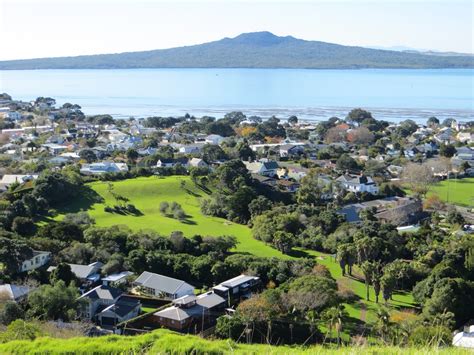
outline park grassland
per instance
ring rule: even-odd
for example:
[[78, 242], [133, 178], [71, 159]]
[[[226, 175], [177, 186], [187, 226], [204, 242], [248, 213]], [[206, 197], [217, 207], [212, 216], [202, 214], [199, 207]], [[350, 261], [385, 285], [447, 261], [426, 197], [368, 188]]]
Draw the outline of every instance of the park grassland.
[[440, 181], [430, 188], [428, 195], [436, 194], [442, 201], [466, 207], [474, 207], [474, 178], [465, 178], [461, 179], [452, 179]]
[[332, 348], [320, 346], [301, 347], [275, 346], [252, 344], [252, 345], [237, 343], [227, 340], [208, 340], [195, 336], [178, 334], [168, 330], [160, 329], [147, 334], [136, 336], [120, 336], [114, 335], [95, 338], [85, 337], [65, 339], [39, 338], [32, 341], [13, 341], [0, 345], [0, 354], [231, 354], [342, 354], [346, 355], [379, 354], [404, 354], [408, 355], [415, 354], [445, 354], [462, 355], [472, 353], [467, 350], [456, 348], [410, 348], [388, 347], [350, 347]]
[[[61, 214], [56, 218], [61, 219], [64, 213], [85, 210], [95, 219], [97, 227], [108, 227], [116, 225], [124, 225], [135, 231], [142, 230], [152, 230], [162, 235], [168, 236], [174, 231], [182, 231], [184, 235], [190, 237], [194, 235], [209, 236], [233, 235], [237, 238], [238, 244], [235, 251], [265, 257], [287, 257], [273, 248], [253, 238], [250, 229], [246, 226], [230, 222], [225, 219], [203, 215], [200, 210], [200, 200], [209, 196], [204, 191], [196, 187], [189, 177], [185, 176], [153, 177], [143, 177], [113, 182], [113, 192], [129, 199], [128, 203], [132, 204], [140, 211], [142, 215], [125, 215], [103, 211], [105, 206], [113, 206], [117, 204], [108, 187], [110, 183], [101, 181], [89, 183], [88, 186], [104, 200], [95, 204], [93, 199], [88, 196], [83, 196], [70, 203], [60, 210]], [[165, 201], [169, 203], [174, 201], [180, 204], [188, 217], [182, 223], [171, 217], [162, 215], [159, 210], [160, 203]]]

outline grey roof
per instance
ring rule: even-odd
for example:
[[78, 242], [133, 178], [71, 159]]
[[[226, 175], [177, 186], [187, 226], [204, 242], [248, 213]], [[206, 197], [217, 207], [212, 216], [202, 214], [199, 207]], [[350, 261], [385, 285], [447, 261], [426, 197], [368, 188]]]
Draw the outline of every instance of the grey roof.
[[133, 275], [133, 273], [129, 271], [122, 271], [124, 272], [108, 275], [107, 277], [103, 278], [102, 277], [102, 281], [106, 281], [113, 282], [120, 280], [129, 276]]
[[221, 304], [225, 303], [225, 299], [218, 295], [213, 292], [207, 292], [207, 293], [199, 295], [197, 298], [197, 304], [205, 308], [212, 308]]
[[120, 298], [117, 302], [109, 306], [101, 311], [100, 313], [104, 313], [109, 311], [117, 315], [122, 318], [130, 313], [139, 305], [139, 301], [132, 302], [126, 301], [122, 301]]
[[3, 284], [5, 285], [0, 285], [0, 297], [1, 299], [3, 295], [5, 295], [11, 300], [16, 300], [22, 297], [27, 295], [30, 291], [30, 288], [27, 286], [19, 286], [11, 284]]
[[173, 304], [178, 305], [183, 305], [188, 304], [196, 300], [197, 299], [195, 295], [187, 295], [180, 297], [172, 301]]
[[103, 285], [100, 285], [89, 291], [80, 296], [80, 298], [100, 299], [105, 300], [114, 300], [120, 296], [123, 292], [119, 289]]
[[188, 285], [193, 288], [193, 286], [188, 284], [184, 281], [172, 278], [162, 275], [145, 271], [135, 280], [135, 284], [137, 284], [170, 294], [174, 294], [184, 285]]
[[192, 313], [185, 309], [179, 307], [173, 306], [172, 306], [158, 312], [154, 313], [155, 316], [166, 318], [179, 321], [192, 317]]
[[240, 275], [238, 276], [233, 278], [225, 281], [220, 284], [221, 285], [226, 287], [231, 288], [238, 286], [247, 282], [253, 281], [254, 280], [258, 280], [259, 278], [254, 276]]
[[80, 279], [86, 279], [94, 274], [96, 274], [103, 265], [101, 262], [97, 262], [87, 265], [71, 264], [67, 264], [71, 267], [71, 271]]

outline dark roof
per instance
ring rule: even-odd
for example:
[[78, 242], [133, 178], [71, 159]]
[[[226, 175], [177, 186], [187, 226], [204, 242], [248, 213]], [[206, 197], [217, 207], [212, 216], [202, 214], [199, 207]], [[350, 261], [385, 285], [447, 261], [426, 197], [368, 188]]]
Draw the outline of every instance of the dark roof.
[[109, 311], [114, 313], [120, 317], [122, 318], [130, 313], [139, 305], [139, 301], [132, 302], [128, 301], [124, 301], [120, 299], [114, 304], [113, 304], [102, 310], [101, 314], [102, 313]]
[[120, 289], [107, 286], [103, 285], [100, 285], [89, 291], [83, 294], [80, 298], [98, 299], [109, 300], [114, 300], [120, 296], [123, 292]]

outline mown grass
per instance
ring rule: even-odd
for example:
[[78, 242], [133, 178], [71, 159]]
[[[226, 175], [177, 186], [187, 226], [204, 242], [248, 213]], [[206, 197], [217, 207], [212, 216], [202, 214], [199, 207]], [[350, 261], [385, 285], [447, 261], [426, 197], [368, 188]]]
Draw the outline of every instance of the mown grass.
[[[129, 199], [128, 203], [132, 204], [140, 211], [140, 215], [127, 215], [105, 212], [103, 207], [116, 205], [117, 203], [108, 188], [108, 182], [93, 182], [88, 185], [97, 195], [94, 200], [87, 196], [83, 196], [73, 201], [59, 210], [60, 214], [55, 218], [62, 219], [65, 213], [77, 212], [83, 210], [88, 212], [96, 221], [97, 226], [106, 227], [116, 225], [125, 225], [134, 230], [153, 230], [163, 235], [168, 235], [174, 231], [181, 231], [187, 236], [199, 235], [206, 236], [234, 235], [239, 242], [235, 251], [263, 257], [269, 257], [290, 258], [273, 248], [253, 238], [250, 229], [246, 226], [230, 222], [225, 219], [203, 215], [200, 210], [200, 199], [208, 197], [206, 193], [194, 185], [188, 176], [174, 176], [163, 178], [152, 176], [113, 182], [113, 192]], [[159, 210], [160, 203], [165, 201], [169, 203], [174, 201], [180, 204], [187, 215], [186, 221], [181, 222], [169, 216], [162, 215]], [[93, 201], [102, 198], [102, 203]], [[180, 186], [184, 182], [184, 187]]]
[[372, 346], [364, 347], [341, 347], [341, 348], [317, 346], [304, 347], [276, 346], [254, 344], [250, 345], [237, 343], [227, 340], [208, 340], [190, 335], [183, 335], [161, 329], [147, 334], [136, 336], [119, 336], [115, 335], [96, 338], [87, 338], [83, 337], [66, 339], [38, 338], [33, 341], [13, 341], [0, 345], [0, 354], [225, 354], [229, 353], [238, 354], [352, 354], [408, 354], [448, 354], [459, 355], [470, 354], [470, 350], [455, 348], [410, 348]]
[[444, 180], [439, 182], [430, 189], [428, 196], [434, 194], [438, 195], [442, 201], [466, 207], [474, 206], [474, 178], [465, 178], [461, 179], [454, 179]]

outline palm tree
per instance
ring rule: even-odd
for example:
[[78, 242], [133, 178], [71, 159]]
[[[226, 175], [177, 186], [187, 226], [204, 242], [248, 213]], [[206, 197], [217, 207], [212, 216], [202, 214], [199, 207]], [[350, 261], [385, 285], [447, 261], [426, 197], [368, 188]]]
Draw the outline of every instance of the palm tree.
[[365, 282], [366, 288], [366, 300], [369, 301], [369, 288], [372, 281], [372, 277], [374, 266], [370, 261], [364, 261], [360, 266], [361, 269], [364, 275]]
[[331, 333], [334, 326], [335, 326], [337, 333], [337, 343], [339, 347], [341, 340], [341, 333], [343, 325], [345, 319], [348, 315], [347, 311], [345, 311], [343, 304], [338, 304], [338, 305], [330, 308], [325, 311], [323, 318], [328, 321], [328, 325], [329, 333]]
[[303, 345], [305, 345], [307, 341], [313, 338], [315, 328], [317, 320], [318, 320], [317, 313], [315, 310], [310, 310], [306, 313], [305, 317], [308, 322], [309, 322], [310, 328], [310, 335], [306, 340]]

